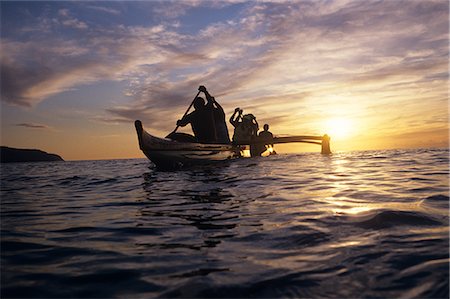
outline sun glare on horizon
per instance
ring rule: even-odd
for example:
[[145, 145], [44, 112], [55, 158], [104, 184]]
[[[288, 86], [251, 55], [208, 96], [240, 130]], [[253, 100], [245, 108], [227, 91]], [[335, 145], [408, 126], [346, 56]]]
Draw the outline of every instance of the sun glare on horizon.
[[351, 120], [343, 118], [334, 118], [327, 121], [326, 120], [325, 127], [325, 133], [329, 135], [332, 138], [336, 140], [340, 140], [349, 138], [351, 134], [352, 130], [353, 123]]

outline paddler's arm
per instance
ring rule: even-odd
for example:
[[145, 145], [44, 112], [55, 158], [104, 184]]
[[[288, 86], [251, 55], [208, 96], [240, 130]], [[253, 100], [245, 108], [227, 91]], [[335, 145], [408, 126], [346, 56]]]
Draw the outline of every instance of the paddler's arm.
[[[234, 112], [230, 118], [229, 121], [232, 125], [236, 127], [237, 124], [240, 116], [242, 114], [242, 110], [239, 109], [241, 108], [236, 108]], [[236, 112], [237, 113], [239, 113], [237, 118], [235, 119]]]
[[189, 114], [185, 116], [180, 120], [178, 120], [176, 124], [178, 125], [176, 126], [180, 126], [183, 127], [190, 123], [191, 121], [191, 114]]
[[211, 97], [214, 104], [218, 110], [222, 115], [224, 117], [225, 117], [225, 113], [221, 105], [216, 101], [215, 102], [215, 97]]
[[201, 85], [203, 86], [199, 86], [198, 90], [204, 93], [206, 97], [207, 101], [207, 105], [211, 105], [212, 106], [214, 102], [214, 98], [210, 95], [205, 86]]

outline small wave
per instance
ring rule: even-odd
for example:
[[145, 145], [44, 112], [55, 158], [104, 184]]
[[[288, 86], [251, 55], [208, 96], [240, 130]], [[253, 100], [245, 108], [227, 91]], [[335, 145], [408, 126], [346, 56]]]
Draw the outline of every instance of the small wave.
[[410, 180], [415, 181], [428, 181], [433, 182], [431, 181], [436, 181], [435, 179], [427, 178], [417, 177], [413, 177], [411, 178], [410, 179]]
[[70, 184], [76, 183], [82, 180], [86, 179], [86, 177], [78, 176], [79, 175], [75, 175], [73, 176], [66, 177], [56, 180], [56, 182], [57, 184], [65, 186], [68, 185], [72, 185]]
[[315, 279], [307, 278], [301, 273], [290, 273], [286, 274], [284, 271], [273, 277], [266, 278], [258, 281], [251, 281], [248, 283], [235, 283], [212, 286], [205, 281], [198, 280], [194, 281], [187, 281], [181, 285], [177, 285], [172, 289], [162, 294], [162, 298], [171, 298], [175, 297], [182, 298], [273, 298], [284, 297], [288, 294], [295, 298], [300, 298], [311, 297], [311, 294], [307, 294], [310, 288], [317, 287], [320, 283]]
[[275, 242], [271, 246], [285, 250], [290, 249], [295, 249], [316, 246], [319, 244], [326, 242], [330, 240], [330, 235], [321, 232], [313, 231], [307, 231], [299, 233], [293, 233], [274, 239]]
[[85, 233], [83, 234], [89, 233], [93, 234], [106, 233], [113, 234], [119, 236], [126, 237], [134, 235], [158, 235], [161, 233], [155, 228], [147, 228], [138, 226], [132, 227], [123, 227], [117, 228], [101, 227], [81, 226], [79, 227], [74, 227], [58, 230], [51, 231], [54, 233], [63, 234], [78, 234]]
[[281, 155], [267, 159], [238, 159], [233, 162], [167, 172], [157, 171], [148, 160], [71, 162], [36, 166], [16, 165], [2, 169], [1, 212], [2, 288], [0, 297], [103, 298], [179, 297], [300, 298], [334, 297], [345, 298], [438, 298], [448, 298], [448, 176], [448, 149], [432, 155], [415, 151], [392, 151], [337, 153], [327, 158], [317, 154]]
[[230, 271], [229, 270], [228, 268], [202, 268], [195, 270], [180, 274], [170, 276], [174, 278], [185, 278], [199, 276], [206, 276], [211, 273], [216, 272]]
[[91, 186], [95, 185], [93, 186], [104, 184], [110, 184], [114, 183], [118, 181], [118, 179], [114, 178], [110, 178], [106, 179], [100, 180], [95, 180], [86, 184], [87, 186]]
[[[31, 298], [38, 296], [44, 298], [110, 298], [115, 297], [119, 294], [124, 297], [131, 297], [136, 291], [147, 294], [161, 290], [161, 287], [153, 283], [142, 280], [142, 274], [139, 270], [106, 268], [106, 269], [98, 270], [93, 273], [85, 273], [73, 275], [41, 273], [19, 275], [15, 278], [19, 281], [34, 281], [34, 284], [22, 285], [20, 283], [10, 287], [2, 289], [2, 297]], [[56, 282], [60, 287], [54, 288]], [[134, 286], [129, 289], [130, 285]]]
[[361, 217], [357, 217], [353, 220], [355, 226], [367, 229], [383, 229], [392, 227], [405, 225], [410, 226], [430, 226], [441, 225], [440, 222], [430, 217], [420, 213], [415, 212], [397, 211], [383, 211], [377, 213], [373, 215]]
[[444, 202], [448, 202], [450, 198], [449, 197], [449, 196], [438, 194], [440, 195], [436, 195], [430, 196], [424, 199], [427, 201], [433, 201]]
[[45, 245], [36, 243], [20, 241], [2, 241], [1, 243], [2, 251], [5, 252], [14, 252], [20, 250], [40, 250], [47, 249], [50, 247]]
[[81, 227], [72, 227], [64, 229], [57, 230], [53, 230], [52, 232], [57, 233], [83, 233], [91, 231], [100, 231], [100, 229], [96, 227], [87, 226], [83, 226]]
[[147, 205], [147, 203], [141, 202], [107, 202], [101, 204], [95, 205], [92, 206], [96, 208], [109, 207], [138, 207]]
[[436, 191], [436, 187], [420, 187], [418, 188], [414, 188], [409, 190], [414, 193], [419, 192], [434, 192]]

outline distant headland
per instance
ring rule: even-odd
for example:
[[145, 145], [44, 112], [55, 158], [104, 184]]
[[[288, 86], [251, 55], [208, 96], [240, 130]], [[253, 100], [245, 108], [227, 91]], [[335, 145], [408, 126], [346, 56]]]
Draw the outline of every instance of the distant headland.
[[4, 146], [0, 146], [0, 163], [23, 162], [33, 162], [56, 161], [64, 161], [59, 155], [53, 154], [48, 153], [40, 150], [32, 149], [22, 149], [12, 148]]

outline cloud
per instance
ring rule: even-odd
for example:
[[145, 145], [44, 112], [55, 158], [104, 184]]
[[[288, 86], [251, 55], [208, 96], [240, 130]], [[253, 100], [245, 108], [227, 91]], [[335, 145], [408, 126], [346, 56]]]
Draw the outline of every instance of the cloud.
[[67, 9], [60, 9], [58, 12], [59, 17], [61, 17], [60, 23], [64, 26], [65, 26], [77, 29], [87, 29], [88, 27], [86, 23], [72, 16], [69, 10]]
[[[56, 18], [60, 24], [75, 28], [82, 22], [86, 25], [75, 38], [58, 35], [56, 31], [42, 39], [15, 40], [2, 38], [1, 64], [2, 68], [2, 101], [21, 106], [32, 106], [57, 93], [104, 80], [127, 81], [129, 88], [123, 92], [133, 100], [107, 110], [108, 116], [104, 120], [116, 121], [146, 120], [162, 130], [177, 119], [176, 111], [182, 112], [192, 99], [198, 85], [205, 84], [229, 111], [236, 106], [253, 110], [272, 123], [277, 121], [269, 111], [285, 116], [278, 121], [280, 125], [292, 124], [304, 114], [311, 114], [311, 104], [318, 108], [313, 114], [326, 114], [330, 105], [339, 102], [342, 108], [361, 105], [365, 110], [368, 102], [355, 103], [370, 94], [388, 108], [390, 99], [442, 96], [447, 89], [448, 19], [448, 3], [444, 1], [329, 1], [245, 2], [238, 13], [208, 24], [194, 33], [180, 21], [180, 16], [189, 16], [191, 9], [212, 8], [215, 4], [217, 11], [236, 2], [180, 1], [166, 2], [152, 2], [147, 8], [149, 13], [161, 22], [155, 25], [121, 25], [105, 28], [98, 25], [94, 28], [67, 9], [60, 10]], [[420, 90], [429, 92], [426, 96]], [[168, 26], [171, 22], [179, 25]]]
[[[46, 59], [40, 62], [36, 61], [30, 65], [25, 58], [21, 62], [17, 62], [20, 58], [9, 58], [2, 55], [1, 64], [2, 73], [1, 82], [1, 89], [2, 100], [10, 104], [29, 107], [41, 101], [50, 96], [72, 88], [76, 85], [86, 83], [98, 81], [102, 76], [107, 79], [111, 68], [105, 68], [104, 64], [86, 59], [77, 59], [78, 56], [72, 59], [68, 57], [63, 61], [56, 57], [59, 64], [53, 65], [52, 58]], [[32, 54], [34, 47], [28, 47], [28, 45], [23, 45], [28, 48], [25, 52], [36, 57], [40, 55], [50, 55], [56, 51], [42, 49], [38, 49]], [[52, 50], [67, 52], [59, 47]], [[8, 42], [5, 42], [5, 48], [8, 48]]]
[[118, 10], [113, 8], [109, 7], [94, 5], [88, 5], [86, 7], [92, 10], [109, 14], [114, 15], [120, 15], [121, 13], [122, 12]]
[[169, 33], [165, 38], [160, 26], [149, 28], [130, 28], [120, 27], [113, 32], [103, 31], [99, 35], [87, 36], [87, 43], [78, 43], [74, 40], [65, 40], [59, 37], [49, 37], [44, 43], [38, 40], [26, 41], [14, 41], [6, 38], [2, 38], [2, 51], [0, 55], [0, 60], [2, 72], [1, 83], [2, 100], [13, 105], [24, 106], [32, 106], [52, 95], [75, 88], [83, 84], [87, 84], [104, 80], [116, 80], [131, 79], [141, 72], [140, 68], [165, 60], [164, 53], [172, 51], [163, 49], [171, 46], [171, 40], [159, 45], [148, 44], [148, 39], [169, 39], [177, 37]]
[[15, 126], [28, 128], [35, 129], [43, 129], [47, 130], [52, 129], [50, 126], [42, 124], [32, 123], [17, 123], [19, 124], [15, 124]]
[[[156, 113], [188, 104], [186, 93], [191, 92], [199, 83], [211, 88], [216, 96], [231, 104], [256, 111], [257, 115], [269, 122], [292, 128], [303, 124], [298, 122], [299, 117], [312, 122], [309, 105], [314, 105], [323, 111], [314, 114], [325, 116], [331, 111], [329, 95], [336, 95], [348, 102], [341, 102], [340, 107], [356, 106], [348, 100], [366, 97], [368, 93], [384, 102], [379, 111], [389, 108], [393, 100], [387, 92], [391, 90], [396, 94], [394, 99], [425, 97], [418, 90], [430, 90], [429, 96], [445, 92], [448, 78], [442, 75], [448, 68], [446, 59], [447, 39], [441, 37], [447, 33], [447, 15], [441, 11], [447, 5], [439, 1], [422, 3], [415, 2], [405, 5], [395, 1], [385, 2], [366, 2], [352, 1], [337, 3], [332, 7], [313, 2], [285, 3], [261, 3], [251, 6], [238, 18], [224, 22], [214, 23], [200, 31], [198, 36], [184, 36], [185, 45], [191, 45], [190, 50], [198, 54], [198, 59], [192, 59], [190, 67], [175, 60], [169, 60], [159, 65], [167, 72], [135, 93], [136, 102], [129, 104], [127, 114], [112, 108], [108, 111], [113, 114], [119, 114], [126, 119], [136, 119], [137, 114], [130, 113], [135, 107], [139, 111], [152, 111]], [[430, 78], [443, 79], [431, 88], [427, 88], [422, 84]], [[306, 95], [292, 99], [291, 105], [286, 104], [290, 94]], [[271, 113], [274, 107], [280, 108], [276, 114], [284, 117], [277, 120]], [[358, 114], [365, 110], [366, 101], [361, 103]], [[404, 117], [416, 117], [412, 112]], [[179, 76], [174, 81], [173, 73]], [[186, 71], [186, 76], [178, 75]]]
[[194, 0], [185, 0], [181, 1], [177, 0], [161, 0], [157, 1], [154, 1], [151, 6], [151, 10], [156, 18], [171, 20], [176, 19], [185, 15], [188, 14], [191, 9], [196, 8], [202, 7], [219, 9], [224, 8], [231, 5], [240, 3], [244, 3], [249, 0], [238, 0], [216, 1]]

